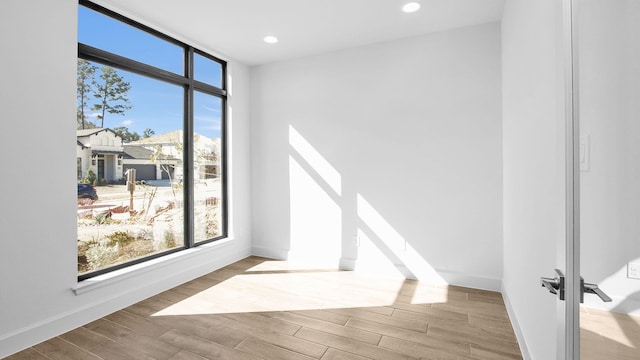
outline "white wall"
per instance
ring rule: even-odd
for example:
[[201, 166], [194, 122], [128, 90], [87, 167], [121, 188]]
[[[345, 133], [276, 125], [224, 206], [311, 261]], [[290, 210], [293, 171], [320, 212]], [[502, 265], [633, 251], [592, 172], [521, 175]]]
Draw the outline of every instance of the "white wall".
[[500, 27], [497, 23], [483, 25], [368, 46], [252, 68], [252, 160], [254, 252], [262, 255], [328, 262], [348, 268], [361, 268], [434, 280], [441, 279], [463, 285], [499, 289], [502, 272]]
[[248, 68], [233, 62], [230, 67], [234, 89], [230, 102], [233, 112], [231, 122], [233, 140], [230, 158], [233, 175], [231, 191], [231, 241], [209, 246], [147, 268], [145, 272], [135, 272], [77, 296], [72, 290], [76, 285], [76, 223], [75, 88], [77, 44], [76, 29], [77, 2], [73, 0], [36, 0], [30, 1], [10, 0], [3, 2], [0, 14], [0, 36], [3, 55], [0, 59], [0, 150], [3, 155], [5, 171], [1, 177], [3, 210], [0, 219], [0, 237], [2, 244], [0, 255], [0, 358], [114, 311], [120, 308], [246, 256], [250, 253], [249, 168]]
[[556, 359], [556, 307], [559, 303], [557, 298], [540, 287], [540, 276], [552, 277], [561, 259], [556, 258], [558, 244], [564, 244], [565, 225], [564, 206], [564, 168], [565, 164], [564, 149], [563, 91], [562, 52], [561, 1], [553, 0], [532, 1], [526, 0], [510, 0], [505, 3], [502, 24], [503, 108], [503, 174], [504, 268], [503, 291], [525, 359]]
[[588, 168], [581, 172], [581, 272], [586, 281], [597, 283], [615, 301], [603, 304], [597, 296], [587, 295], [584, 302], [590, 306], [611, 309], [618, 312], [640, 314], [640, 280], [627, 278], [627, 262], [640, 263], [640, 144], [640, 102], [638, 98], [640, 79], [640, 44], [637, 40], [637, 35], [640, 31], [640, 3], [632, 0], [586, 0], [578, 2], [579, 53], [580, 109], [581, 135], [590, 139]]

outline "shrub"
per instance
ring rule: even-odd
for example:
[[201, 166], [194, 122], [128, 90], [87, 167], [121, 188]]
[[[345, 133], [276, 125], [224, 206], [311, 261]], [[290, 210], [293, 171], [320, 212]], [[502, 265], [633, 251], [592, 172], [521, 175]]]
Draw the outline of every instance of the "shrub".
[[112, 265], [117, 261], [119, 252], [117, 244], [114, 247], [97, 243], [99, 244], [90, 245], [85, 254], [87, 260], [90, 266], [90, 268], [94, 270], [103, 268]]
[[148, 255], [154, 252], [155, 250], [153, 246], [153, 242], [148, 240], [137, 240], [126, 247], [126, 249], [122, 249], [127, 259], [133, 259]]
[[176, 242], [175, 235], [171, 229], [167, 230], [166, 230], [164, 234], [164, 246], [167, 248], [172, 248], [176, 246]]
[[135, 240], [135, 237], [128, 232], [122, 231], [117, 231], [115, 232], [110, 234], [106, 236], [109, 240], [107, 244], [108, 246], [112, 246], [112, 247], [117, 245], [121, 247], [127, 245]]
[[96, 183], [97, 177], [94, 171], [90, 169], [89, 169], [87, 173], [87, 177], [84, 180], [85, 183], [94, 184]]

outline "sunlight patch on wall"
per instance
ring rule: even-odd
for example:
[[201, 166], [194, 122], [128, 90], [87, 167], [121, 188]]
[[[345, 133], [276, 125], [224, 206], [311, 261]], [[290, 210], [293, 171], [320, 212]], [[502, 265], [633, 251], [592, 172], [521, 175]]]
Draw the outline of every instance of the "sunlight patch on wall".
[[336, 266], [341, 255], [342, 223], [342, 211], [340, 207], [318, 183], [291, 155], [289, 159], [290, 191], [290, 243], [289, 260], [294, 261], [304, 261], [318, 266], [332, 264]]
[[[446, 284], [446, 282], [437, 272], [393, 226], [360, 194], [357, 194], [357, 213], [359, 218], [363, 223], [375, 236], [373, 240], [385, 256], [393, 261], [396, 267], [402, 272], [404, 267], [406, 276], [430, 282], [436, 284]], [[357, 260], [360, 261], [360, 255]]]
[[[639, 282], [640, 280], [628, 277], [628, 267], [627, 264], [619, 268], [608, 276], [598, 282], [598, 287], [614, 301], [610, 302], [603, 302], [597, 295], [585, 293], [583, 306], [591, 308], [612, 311], [620, 313], [629, 314], [636, 316], [640, 316], [640, 292], [636, 290], [636, 282]], [[630, 263], [640, 263], [640, 259], [630, 260]]]
[[320, 176], [331, 188], [339, 196], [341, 196], [342, 186], [340, 173], [296, 130], [293, 126], [289, 125], [289, 144], [308, 164], [313, 170], [317, 172]]
[[382, 275], [385, 276], [395, 276], [404, 277], [404, 276], [395, 265], [376, 243], [368, 236], [366, 232], [359, 228], [357, 231], [357, 248], [358, 257], [356, 263], [355, 270], [360, 271], [365, 271], [369, 273]]

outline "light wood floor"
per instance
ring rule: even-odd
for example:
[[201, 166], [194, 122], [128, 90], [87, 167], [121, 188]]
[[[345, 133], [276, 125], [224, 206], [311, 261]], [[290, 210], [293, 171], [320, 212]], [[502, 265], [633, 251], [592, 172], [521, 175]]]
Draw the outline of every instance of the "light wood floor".
[[7, 359], [65, 359], [161, 359], [184, 360], [223, 359], [285, 359], [359, 360], [372, 359], [388, 360], [401, 359], [522, 359], [500, 293], [451, 286], [445, 287], [430, 286], [418, 281], [381, 277], [355, 272], [299, 267], [286, 262], [251, 257], [148, 299], [72, 331], [44, 342], [12, 356]]
[[581, 323], [581, 359], [584, 360], [640, 360], [640, 317], [583, 307], [581, 307], [580, 321]]

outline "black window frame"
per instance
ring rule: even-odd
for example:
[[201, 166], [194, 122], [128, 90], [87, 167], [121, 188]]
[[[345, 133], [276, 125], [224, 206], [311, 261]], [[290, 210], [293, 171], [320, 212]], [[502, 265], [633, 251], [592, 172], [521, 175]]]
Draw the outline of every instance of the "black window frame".
[[[78, 281], [84, 280], [147, 261], [223, 239], [228, 236], [227, 155], [228, 150], [227, 131], [227, 62], [150, 27], [142, 24], [113, 11], [87, 0], [79, 0], [78, 4], [131, 26], [182, 48], [184, 52], [183, 69], [185, 73], [181, 75], [116, 54], [78, 42], [78, 58], [109, 66], [183, 87], [184, 94], [183, 115], [183, 156], [184, 236], [185, 240], [183, 246], [135, 259], [94, 271], [78, 275]], [[221, 198], [220, 202], [222, 231], [219, 236], [205, 240], [201, 240], [196, 243], [194, 236], [194, 220], [192, 211], [194, 206], [194, 177], [193, 170], [194, 160], [193, 156], [194, 144], [194, 95], [196, 91], [219, 98], [221, 102], [220, 167], [221, 173]], [[196, 53], [221, 65], [221, 88], [194, 79], [194, 57]]]

